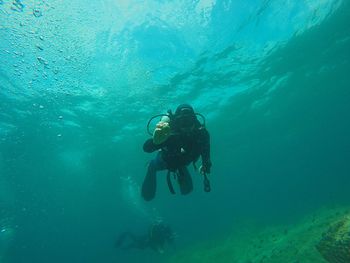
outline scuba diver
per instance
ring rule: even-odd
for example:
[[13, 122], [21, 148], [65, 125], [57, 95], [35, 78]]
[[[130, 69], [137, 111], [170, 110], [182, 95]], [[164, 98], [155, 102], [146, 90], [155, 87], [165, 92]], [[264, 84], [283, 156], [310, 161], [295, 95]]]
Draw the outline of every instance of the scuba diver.
[[120, 235], [115, 243], [115, 247], [128, 250], [131, 249], [139, 249], [143, 250], [149, 248], [159, 253], [164, 253], [164, 248], [166, 243], [173, 244], [175, 235], [171, 229], [170, 226], [162, 224], [163, 223], [159, 222], [151, 225], [147, 234], [137, 236], [130, 232], [125, 232]]
[[[152, 117], [149, 121], [147, 127], [148, 133], [153, 136], [145, 142], [142, 149], [147, 153], [151, 153], [158, 150], [157, 156], [149, 163], [147, 173], [142, 185], [142, 196], [146, 201], [150, 201], [155, 197], [156, 189], [156, 175], [157, 171], [168, 170], [167, 177], [167, 182], [171, 193], [175, 194], [171, 181], [171, 174], [179, 184], [181, 194], [185, 195], [190, 193], [193, 189], [192, 179], [187, 167], [191, 163], [195, 164], [201, 156], [202, 163], [198, 171], [204, 176], [204, 191], [210, 192], [210, 184], [207, 176], [210, 172], [211, 167], [210, 152], [210, 138], [209, 133], [205, 127], [205, 119], [203, 115], [195, 112], [191, 105], [186, 104], [182, 104], [177, 107], [174, 115], [169, 109], [167, 114], [160, 114]], [[163, 117], [157, 124], [153, 134], [149, 130], [149, 125], [155, 117]], [[197, 118], [199, 115], [203, 120], [202, 124]]]

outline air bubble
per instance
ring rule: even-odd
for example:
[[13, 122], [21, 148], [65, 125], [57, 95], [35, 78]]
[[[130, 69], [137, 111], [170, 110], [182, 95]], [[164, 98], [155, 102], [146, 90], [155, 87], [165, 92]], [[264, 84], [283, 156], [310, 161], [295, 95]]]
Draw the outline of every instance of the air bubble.
[[37, 60], [42, 64], [46, 66], [47, 64], [48, 66], [48, 62], [42, 57], [37, 57]]
[[36, 8], [34, 9], [33, 10], [33, 15], [36, 17], [41, 17], [42, 15], [42, 11], [40, 9]]
[[12, 7], [11, 5], [11, 10], [19, 12], [23, 12], [24, 6], [25, 5], [21, 3], [21, 0], [14, 0], [13, 3]]

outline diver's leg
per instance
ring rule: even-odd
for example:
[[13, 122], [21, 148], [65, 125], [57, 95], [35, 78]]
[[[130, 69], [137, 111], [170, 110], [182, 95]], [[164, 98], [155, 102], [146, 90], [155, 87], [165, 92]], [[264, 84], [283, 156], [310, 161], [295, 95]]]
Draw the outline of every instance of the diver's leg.
[[121, 234], [120, 235], [115, 243], [115, 247], [118, 248], [125, 250], [134, 249], [144, 249], [145, 247], [144, 242], [145, 244], [145, 239], [143, 236], [139, 237], [130, 232], [125, 232]]
[[180, 188], [181, 194], [185, 195], [190, 193], [193, 189], [193, 184], [191, 176], [186, 166], [183, 166], [178, 169], [179, 173], [179, 179], [178, 177]]
[[130, 237], [130, 241], [129, 244], [128, 244], [123, 248], [127, 250], [132, 249], [144, 249], [143, 240], [145, 238], [137, 236], [136, 236], [132, 234], [130, 234], [129, 237]]
[[158, 153], [157, 157], [149, 163], [147, 172], [146, 176], [142, 185], [142, 196], [146, 201], [150, 201], [151, 200], [155, 197], [156, 189], [156, 175], [157, 171], [163, 170], [167, 167], [165, 163], [162, 159], [160, 153]]
[[125, 241], [128, 237], [133, 240], [134, 238], [133, 234], [129, 232], [124, 232], [122, 233], [121, 233], [115, 243], [115, 247], [118, 248], [122, 248], [125, 242]]
[[155, 197], [156, 187], [156, 173], [157, 171], [156, 166], [156, 162], [157, 161], [153, 160], [149, 163], [147, 173], [142, 185], [142, 196], [146, 201], [150, 201], [151, 200]]

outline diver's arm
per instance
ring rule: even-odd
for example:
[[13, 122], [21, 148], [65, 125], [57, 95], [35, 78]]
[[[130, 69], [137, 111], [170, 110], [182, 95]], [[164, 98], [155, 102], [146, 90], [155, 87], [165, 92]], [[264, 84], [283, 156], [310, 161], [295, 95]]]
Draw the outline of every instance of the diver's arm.
[[154, 144], [152, 137], [151, 139], [146, 140], [146, 141], [143, 146], [143, 150], [148, 153], [151, 153], [162, 148], [163, 146], [163, 144]]
[[157, 124], [153, 134], [153, 138], [148, 140], [145, 142], [143, 147], [144, 151], [150, 153], [162, 148], [170, 136], [171, 132], [170, 126], [168, 122], [161, 121]]

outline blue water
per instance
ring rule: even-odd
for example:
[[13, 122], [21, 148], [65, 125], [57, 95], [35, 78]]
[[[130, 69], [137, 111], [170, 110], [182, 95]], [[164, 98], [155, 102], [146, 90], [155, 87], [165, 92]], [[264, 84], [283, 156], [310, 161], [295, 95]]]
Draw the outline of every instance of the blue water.
[[[291, 222], [323, 206], [349, 205], [350, 201], [350, 64], [350, 3], [341, 0], [319, 1], [228, 0], [174, 1], [159, 0], [51, 1], [0, 0], [0, 262], [167, 262], [168, 254], [160, 255], [151, 251], [119, 251], [114, 248], [115, 237], [124, 230], [143, 233], [150, 223], [160, 219], [170, 224], [177, 234], [176, 247], [170, 249], [172, 253], [230, 231], [238, 221], [248, 219], [267, 224]], [[139, 194], [148, 161], [155, 156], [142, 152], [142, 144], [147, 139], [146, 124], [151, 116], [165, 112], [184, 102], [192, 104], [196, 111], [206, 116], [212, 144], [212, 193], [204, 193], [200, 176], [191, 170], [195, 187], [194, 192], [189, 196], [171, 195], [166, 185], [164, 172], [160, 174], [156, 199], [145, 203]]]

